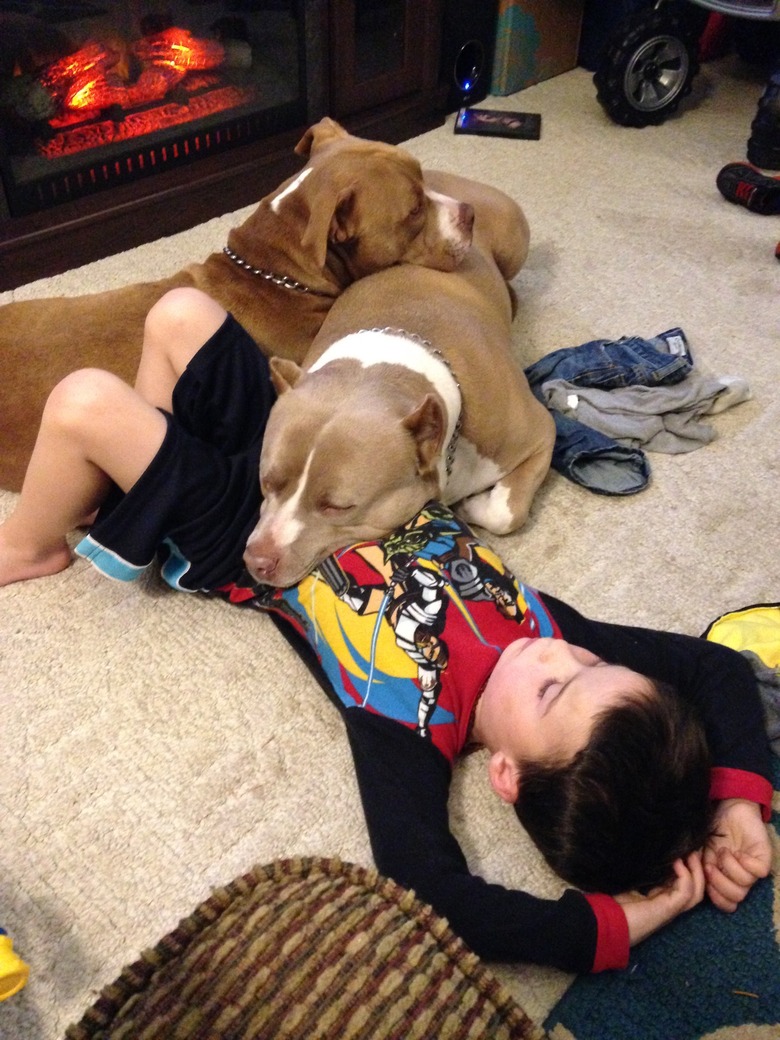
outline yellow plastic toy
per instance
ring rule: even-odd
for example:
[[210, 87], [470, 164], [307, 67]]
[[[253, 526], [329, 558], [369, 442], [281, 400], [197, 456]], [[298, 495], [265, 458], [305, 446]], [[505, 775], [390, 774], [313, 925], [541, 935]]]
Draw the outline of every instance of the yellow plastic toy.
[[705, 631], [704, 637], [712, 641], [721, 643], [737, 651], [752, 650], [768, 668], [776, 669], [780, 668], [780, 603], [763, 603], [749, 606], [725, 613], [712, 622]]
[[0, 1002], [18, 993], [26, 984], [29, 974], [29, 966], [13, 951], [13, 942], [4, 930], [0, 928]]

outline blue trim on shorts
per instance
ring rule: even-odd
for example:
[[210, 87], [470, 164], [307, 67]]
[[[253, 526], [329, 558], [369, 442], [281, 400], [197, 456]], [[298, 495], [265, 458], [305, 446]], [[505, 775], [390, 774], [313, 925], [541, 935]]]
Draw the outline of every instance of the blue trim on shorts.
[[104, 575], [115, 580], [126, 582], [137, 580], [148, 568], [149, 564], [139, 565], [132, 564], [98, 542], [90, 535], [86, 535], [75, 547], [74, 552], [91, 563]]
[[191, 562], [183, 556], [177, 546], [170, 538], [166, 538], [163, 543], [170, 554], [161, 567], [161, 576], [171, 587], [179, 591], [188, 592], [197, 591], [180, 584], [181, 580], [191, 568]]

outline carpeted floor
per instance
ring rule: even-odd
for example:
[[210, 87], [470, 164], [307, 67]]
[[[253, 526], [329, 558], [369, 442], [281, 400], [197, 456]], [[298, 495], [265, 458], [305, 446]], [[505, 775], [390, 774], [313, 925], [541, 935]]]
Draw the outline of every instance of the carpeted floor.
[[[0, 590], [0, 653], [4, 713], [1, 765], [0, 921], [32, 968], [29, 986], [0, 1009], [1, 1040], [51, 1040], [82, 1015], [102, 987], [219, 886], [256, 865], [287, 857], [324, 856], [369, 866], [371, 859], [339, 717], [268, 619], [171, 592], [152, 576], [130, 589], [107, 582], [82, 562], [57, 577]], [[609, 122], [596, 102], [590, 75], [580, 68], [516, 95], [485, 104], [542, 113], [540, 142], [455, 136], [449, 123], [408, 143], [424, 163], [487, 180], [521, 201], [532, 225], [532, 255], [514, 284], [521, 302], [513, 339], [520, 364], [593, 338], [685, 328], [699, 367], [747, 378], [754, 398], [713, 419], [716, 440], [690, 455], [653, 455], [651, 487], [628, 499], [597, 496], [552, 473], [541, 489], [526, 529], [495, 544], [521, 577], [600, 617], [699, 633], [712, 618], [735, 606], [780, 598], [776, 529], [780, 366], [778, 339], [780, 268], [773, 256], [780, 222], [726, 203], [714, 187], [719, 167], [743, 156], [763, 78], [728, 58], [704, 67], [679, 115], [659, 127], [628, 131]], [[486, 784], [484, 756], [477, 754], [458, 768], [451, 801], [455, 829], [474, 870], [489, 878], [554, 896], [560, 888]], [[222, 245], [240, 213], [16, 292], [16, 297], [80, 292], [170, 272]], [[561, 973], [522, 965], [495, 969], [530, 1017], [541, 1022], [572, 980]], [[14, 496], [2, 494], [0, 512], [10, 510]]]

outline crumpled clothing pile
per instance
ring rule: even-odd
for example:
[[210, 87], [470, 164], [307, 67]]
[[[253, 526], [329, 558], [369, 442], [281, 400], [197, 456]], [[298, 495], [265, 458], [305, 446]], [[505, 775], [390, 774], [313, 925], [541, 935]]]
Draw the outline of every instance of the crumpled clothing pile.
[[716, 434], [703, 417], [715, 415], [752, 397], [746, 380], [732, 375], [712, 376], [694, 369], [692, 356], [683, 330], [677, 327], [650, 339], [626, 336], [618, 340], [593, 340], [578, 347], [558, 349], [524, 370], [535, 395], [549, 408], [556, 424], [556, 441], [551, 466], [573, 481], [598, 493], [624, 495], [642, 490], [649, 483], [650, 468], [644, 451], [674, 453], [689, 452], [710, 442]]

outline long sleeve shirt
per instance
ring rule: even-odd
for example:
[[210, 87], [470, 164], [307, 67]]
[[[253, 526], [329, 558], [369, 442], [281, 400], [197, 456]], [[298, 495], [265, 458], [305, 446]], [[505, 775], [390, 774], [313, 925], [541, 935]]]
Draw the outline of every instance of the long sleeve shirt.
[[429, 902], [476, 953], [489, 960], [538, 962], [578, 973], [626, 966], [629, 947], [627, 920], [617, 901], [607, 896], [569, 889], [558, 899], [545, 899], [489, 882], [472, 873], [449, 825], [448, 799], [453, 763], [467, 745], [474, 707], [502, 651], [521, 635], [554, 636], [590, 650], [601, 658], [671, 684], [698, 706], [704, 720], [713, 763], [712, 798], [743, 797], [760, 803], [767, 818], [771, 800], [770, 759], [755, 679], [749, 663], [739, 654], [715, 643], [682, 635], [592, 621], [558, 599], [518, 582], [495, 554], [445, 508], [432, 504], [389, 539], [351, 546], [335, 554], [295, 588], [279, 590], [234, 585], [218, 590], [232, 601], [268, 609], [291, 624], [284, 627], [344, 716], [376, 867]]

